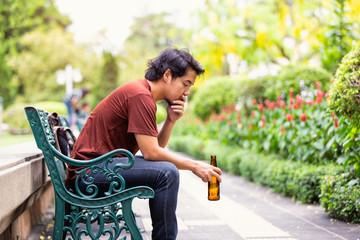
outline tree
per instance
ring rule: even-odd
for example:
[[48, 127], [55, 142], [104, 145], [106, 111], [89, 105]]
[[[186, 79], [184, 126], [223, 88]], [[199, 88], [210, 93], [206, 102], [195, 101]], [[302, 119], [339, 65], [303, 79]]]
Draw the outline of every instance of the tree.
[[[349, 44], [354, 40], [359, 39], [359, 20], [360, 6], [359, 1], [353, 0], [258, 0], [251, 1], [233, 0], [219, 0], [215, 1], [207, 0], [203, 9], [198, 11], [199, 24], [192, 31], [192, 46], [200, 61], [204, 66], [208, 75], [218, 75], [229, 74], [229, 63], [235, 59], [238, 68], [241, 63], [246, 63], [250, 68], [261, 63], [267, 64], [274, 63], [280, 65], [284, 63], [301, 64], [323, 67], [331, 71], [341, 58], [348, 50]], [[230, 55], [233, 60], [228, 60]]]
[[94, 86], [92, 90], [93, 99], [92, 101], [92, 105], [95, 106], [96, 105], [108, 95], [118, 87], [119, 68], [116, 57], [113, 56], [112, 53], [108, 52], [103, 52], [103, 65], [100, 72], [100, 76]]
[[75, 45], [73, 37], [71, 33], [65, 31], [61, 28], [54, 28], [49, 31], [43, 31], [37, 30], [24, 35], [20, 43], [24, 48], [18, 55], [11, 58], [9, 62], [16, 73], [13, 77], [13, 82], [16, 88], [22, 90], [18, 92], [18, 97], [29, 103], [44, 100], [51, 100], [60, 101], [65, 93], [65, 87], [56, 83], [56, 71], [60, 70], [64, 70], [66, 65], [70, 64], [75, 68], [79, 68], [83, 77], [82, 83], [74, 83], [74, 88], [86, 87], [90, 90], [98, 75], [98, 70], [102, 60], [94, 54], [90, 52], [83, 46]]
[[333, 0], [332, 6], [333, 10], [330, 15], [329, 22], [321, 33], [320, 40], [323, 44], [320, 52], [321, 54], [321, 60], [325, 69], [328, 70], [334, 74], [342, 58], [350, 51], [351, 47], [351, 42], [355, 39], [359, 39], [359, 33], [358, 24], [353, 24], [357, 22], [352, 20], [351, 19], [351, 13], [348, 7], [350, 1], [344, 0]]
[[156, 57], [159, 53], [161, 51], [168, 47], [174, 46], [180, 48], [189, 46], [185, 44], [184, 37], [185, 39], [185, 31], [178, 28], [165, 20], [168, 15], [169, 14], [164, 12], [157, 14], [150, 14], [143, 17], [135, 18], [135, 22], [131, 27], [131, 35], [126, 40], [124, 44], [124, 49], [120, 54], [120, 65], [122, 70], [120, 78], [122, 83], [130, 81], [135, 79], [144, 77], [146, 66], [146, 62], [148, 59]]
[[24, 48], [20, 42], [21, 39], [26, 33], [38, 28], [49, 29], [55, 26], [60, 26], [64, 28], [71, 23], [69, 19], [58, 12], [57, 8], [52, 0], [33, 0], [29, 1], [15, 0], [0, 0], [0, 76], [1, 74], [0, 83], [0, 95], [4, 97], [5, 108], [13, 101], [16, 91], [11, 83], [12, 77], [16, 73], [14, 69], [11, 69], [8, 63], [7, 64], [8, 59], [19, 54]]

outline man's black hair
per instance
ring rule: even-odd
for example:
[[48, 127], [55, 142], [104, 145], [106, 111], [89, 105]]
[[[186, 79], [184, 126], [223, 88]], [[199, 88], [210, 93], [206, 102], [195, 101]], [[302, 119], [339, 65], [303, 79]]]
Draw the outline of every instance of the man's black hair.
[[167, 48], [161, 52], [159, 56], [155, 58], [148, 61], [148, 68], [146, 71], [145, 76], [146, 80], [155, 81], [161, 78], [167, 69], [170, 69], [173, 79], [180, 77], [185, 75], [188, 68], [189, 67], [195, 71], [198, 76], [204, 73], [205, 71], [203, 68], [186, 49]]

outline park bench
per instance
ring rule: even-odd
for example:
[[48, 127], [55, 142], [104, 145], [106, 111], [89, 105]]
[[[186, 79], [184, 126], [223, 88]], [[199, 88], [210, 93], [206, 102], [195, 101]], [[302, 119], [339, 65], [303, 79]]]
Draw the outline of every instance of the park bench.
[[[118, 173], [117, 169], [121, 168], [128, 169], [132, 167], [134, 162], [134, 157], [129, 151], [122, 149], [115, 150], [91, 160], [75, 160], [64, 155], [57, 149], [54, 136], [51, 129], [48, 119], [49, 113], [31, 106], [24, 108], [33, 133], [38, 148], [42, 150], [52, 181], [55, 193], [55, 218], [53, 235], [53, 239], [80, 239], [84, 238], [99, 239], [103, 237], [107, 239], [117, 239], [121, 237], [124, 239], [130, 234], [133, 240], [143, 239], [136, 222], [132, 208], [132, 202], [135, 197], [144, 199], [149, 198], [153, 198], [154, 192], [151, 188], [144, 186], [139, 186], [131, 188], [125, 188], [125, 181], [122, 176]], [[97, 187], [88, 179], [84, 182], [84, 178], [91, 172], [100, 172], [113, 182], [106, 193], [100, 194]], [[65, 174], [67, 164], [84, 168], [77, 172], [78, 175], [76, 179], [74, 189], [68, 187], [65, 183]], [[108, 164], [112, 162], [112, 158], [120, 155], [128, 158], [127, 164], [117, 164], [110, 168]], [[86, 190], [80, 190], [79, 185], [80, 180], [87, 185]], [[67, 122], [61, 119], [60, 124], [66, 126]], [[100, 167], [101, 163], [106, 163]]]

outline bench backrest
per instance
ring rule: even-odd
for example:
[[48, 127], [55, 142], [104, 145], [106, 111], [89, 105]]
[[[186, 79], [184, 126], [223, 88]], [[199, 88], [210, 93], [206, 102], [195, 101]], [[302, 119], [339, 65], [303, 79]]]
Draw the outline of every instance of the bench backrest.
[[[50, 145], [57, 149], [55, 138], [50, 126], [48, 119], [49, 113], [31, 106], [29, 107], [25, 107], [25, 111], [31, 127], [38, 148], [42, 150], [52, 178], [64, 182], [66, 175], [66, 167], [63, 162], [57, 159], [52, 153]], [[60, 117], [60, 125], [67, 124], [67, 122], [64, 117]]]

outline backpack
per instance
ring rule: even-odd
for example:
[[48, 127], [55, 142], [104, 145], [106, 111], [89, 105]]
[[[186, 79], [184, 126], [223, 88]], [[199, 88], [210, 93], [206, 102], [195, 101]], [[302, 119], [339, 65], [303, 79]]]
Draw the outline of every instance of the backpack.
[[76, 140], [76, 138], [69, 127], [63, 126], [61, 126], [59, 115], [55, 112], [54, 112], [49, 115], [48, 120], [50, 126], [55, 138], [56, 146], [59, 151], [66, 156], [70, 157], [70, 155]]
[[70, 128], [68, 127], [59, 126], [55, 126], [53, 129], [53, 131], [58, 150], [63, 154], [66, 156], [70, 157], [70, 155], [76, 140], [76, 138], [73, 134]]

